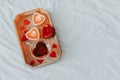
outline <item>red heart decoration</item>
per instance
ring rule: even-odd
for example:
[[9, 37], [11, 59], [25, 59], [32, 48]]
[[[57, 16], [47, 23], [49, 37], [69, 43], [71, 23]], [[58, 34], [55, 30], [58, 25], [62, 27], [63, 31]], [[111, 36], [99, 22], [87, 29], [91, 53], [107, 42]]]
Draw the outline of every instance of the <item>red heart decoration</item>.
[[30, 21], [26, 20], [24, 20], [24, 25], [29, 25], [30, 23]]
[[27, 33], [28, 31], [29, 30], [24, 30], [24, 33]]
[[55, 35], [55, 28], [48, 24], [44, 26], [42, 30], [43, 36], [45, 38], [49, 38]]
[[53, 51], [50, 53], [50, 57], [55, 58], [56, 57], [56, 53], [57, 52]]
[[54, 42], [52, 45], [52, 48], [57, 48], [57, 46]]
[[32, 60], [30, 63], [31, 66], [35, 64], [36, 63]]
[[24, 30], [25, 28], [26, 27], [22, 26], [21, 25], [20, 30]]
[[23, 37], [20, 39], [23, 41], [27, 41], [28, 40], [24, 34]]
[[44, 60], [40, 59], [38, 60], [37, 60], [40, 64], [43, 63]]

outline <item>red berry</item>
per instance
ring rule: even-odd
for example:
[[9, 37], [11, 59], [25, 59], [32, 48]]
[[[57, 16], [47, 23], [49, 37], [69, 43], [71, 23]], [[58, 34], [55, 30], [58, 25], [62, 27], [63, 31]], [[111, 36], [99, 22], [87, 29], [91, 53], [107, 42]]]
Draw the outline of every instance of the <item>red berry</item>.
[[50, 53], [50, 57], [55, 58], [56, 57], [56, 53], [57, 52], [53, 51]]
[[31, 66], [35, 64], [36, 63], [32, 60], [30, 63]]
[[40, 64], [45, 60], [39, 59], [41, 60], [37, 60]]
[[26, 20], [24, 20], [24, 25], [29, 25], [30, 23], [30, 21]]
[[21, 40], [23, 41], [27, 41], [28, 40], [24, 34]]
[[26, 27], [22, 26], [21, 25], [20, 30], [24, 30], [25, 28]]
[[44, 26], [42, 31], [44, 39], [45, 38], [49, 38], [54, 36], [55, 34], [55, 28], [48, 24]]
[[54, 43], [53, 42], [52, 48], [57, 48], [57, 45]]
[[24, 30], [24, 33], [28, 32], [28, 30]]

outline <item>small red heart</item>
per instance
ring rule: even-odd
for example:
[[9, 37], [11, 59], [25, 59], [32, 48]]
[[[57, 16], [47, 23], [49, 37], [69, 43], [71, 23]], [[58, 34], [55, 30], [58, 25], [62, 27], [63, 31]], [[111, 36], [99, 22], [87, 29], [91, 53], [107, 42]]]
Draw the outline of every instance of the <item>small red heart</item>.
[[24, 34], [23, 37], [20, 39], [23, 41], [27, 41], [28, 40]]
[[31, 66], [35, 64], [36, 63], [32, 60], [30, 63]]
[[55, 58], [56, 57], [56, 53], [57, 52], [53, 51], [50, 53], [50, 57]]
[[24, 25], [29, 25], [30, 23], [30, 21], [26, 20], [24, 20]]
[[29, 30], [24, 30], [24, 33], [27, 33], [28, 31]]
[[22, 26], [21, 25], [20, 30], [24, 30], [25, 28], [26, 27]]
[[40, 59], [38, 60], [37, 60], [40, 64], [45, 60]]
[[54, 43], [53, 42], [52, 48], [57, 48], [57, 45]]

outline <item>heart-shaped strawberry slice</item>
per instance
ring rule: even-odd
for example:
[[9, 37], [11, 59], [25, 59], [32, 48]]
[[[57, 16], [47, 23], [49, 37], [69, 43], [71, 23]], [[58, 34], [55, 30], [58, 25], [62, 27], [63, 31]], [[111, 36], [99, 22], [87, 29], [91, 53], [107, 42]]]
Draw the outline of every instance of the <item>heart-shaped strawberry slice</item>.
[[27, 33], [28, 31], [29, 30], [24, 30], [24, 33]]
[[31, 62], [30, 62], [31, 67], [32, 66], [36, 63], [32, 60]]
[[40, 64], [43, 63], [44, 60], [40, 59], [38, 60], [37, 60]]
[[27, 41], [28, 40], [24, 34], [23, 37], [20, 39], [23, 41]]
[[24, 20], [24, 25], [29, 25], [30, 23], [30, 21], [26, 20]]
[[32, 22], [33, 20], [34, 25], [38, 25], [42, 24], [45, 20], [45, 16], [44, 16], [39, 13], [34, 13], [32, 17]]
[[54, 42], [52, 45], [52, 48], [57, 48], [57, 46]]
[[56, 53], [57, 52], [53, 51], [50, 53], [50, 57], [55, 58], [56, 57]]
[[49, 24], [48, 24], [44, 26], [42, 30], [42, 33], [44, 38], [49, 38], [54, 36], [55, 34], [55, 28], [53, 27]]
[[36, 27], [32, 27], [29, 31], [25, 32], [27, 33], [25, 34], [28, 39], [33, 40], [38, 40], [40, 36], [39, 37], [40, 33], [39, 35], [39, 31]]
[[25, 30], [25, 28], [26, 27], [22, 26], [21, 25], [20, 30]]

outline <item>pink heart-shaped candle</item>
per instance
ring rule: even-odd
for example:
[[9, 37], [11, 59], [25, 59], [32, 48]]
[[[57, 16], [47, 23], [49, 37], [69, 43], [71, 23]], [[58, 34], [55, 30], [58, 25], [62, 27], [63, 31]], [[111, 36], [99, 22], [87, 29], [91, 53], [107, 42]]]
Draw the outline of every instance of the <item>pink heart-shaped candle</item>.
[[32, 16], [32, 20], [34, 25], [38, 25], [42, 24], [45, 20], [45, 16], [44, 16], [39, 13], [34, 13]]
[[28, 39], [31, 40], [38, 40], [40, 36], [38, 35], [40, 35], [39, 32], [39, 30], [35, 27], [33, 27], [25, 34]]

